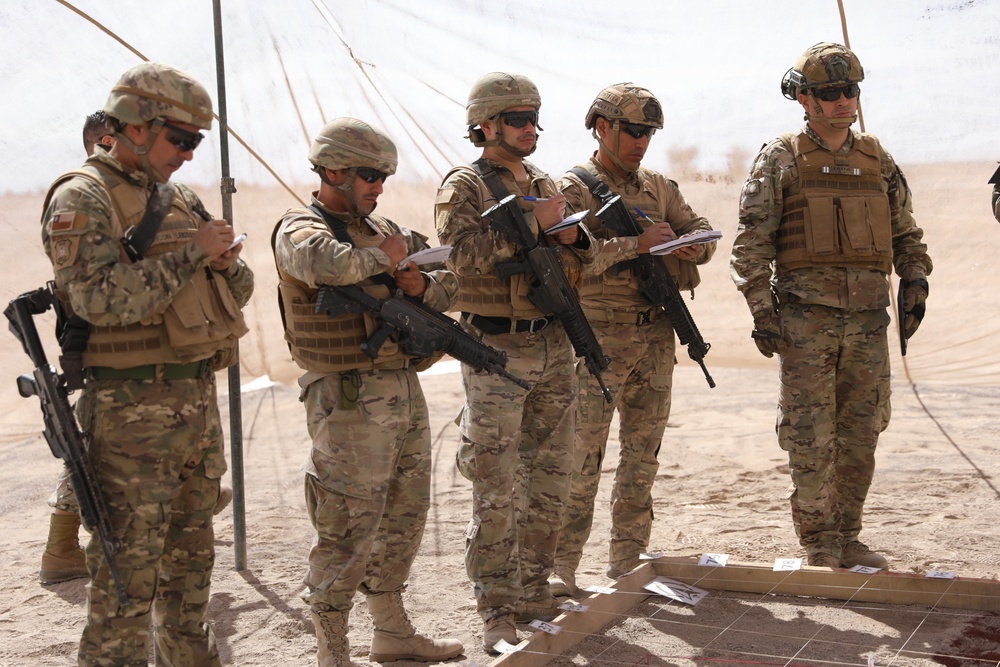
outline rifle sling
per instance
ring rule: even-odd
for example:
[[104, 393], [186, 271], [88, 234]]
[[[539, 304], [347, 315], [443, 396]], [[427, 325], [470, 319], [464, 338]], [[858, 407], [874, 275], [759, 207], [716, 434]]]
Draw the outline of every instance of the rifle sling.
[[[601, 201], [602, 205], [606, 205], [615, 196], [607, 184], [582, 167], [576, 166], [569, 171], [577, 176], [588, 188], [593, 195]], [[615, 263], [610, 269], [615, 275], [631, 268], [631, 260]], [[616, 207], [620, 209], [620, 213], [625, 216], [631, 217], [631, 215], [620, 198]]]
[[[346, 223], [336, 218], [314, 204], [309, 204], [308, 209], [318, 215], [330, 229], [335, 238], [342, 243], [354, 247], [355, 245], [349, 234]], [[397, 286], [394, 280], [388, 273], [383, 272], [369, 277], [372, 282], [387, 287], [391, 291], [395, 291]]]
[[499, 202], [512, 194], [503, 183], [496, 169], [483, 158], [480, 158], [470, 164], [477, 174], [487, 186], [494, 198]]
[[122, 240], [128, 254], [135, 262], [144, 258], [145, 254], [153, 242], [163, 221], [167, 214], [173, 201], [175, 191], [174, 184], [168, 183], [157, 183], [153, 189], [143, 216], [137, 225], [131, 228], [131, 234], [127, 231], [125, 236]]

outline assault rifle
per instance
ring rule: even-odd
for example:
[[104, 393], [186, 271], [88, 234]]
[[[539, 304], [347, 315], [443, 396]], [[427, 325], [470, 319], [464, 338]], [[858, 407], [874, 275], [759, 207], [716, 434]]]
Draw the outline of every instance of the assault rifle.
[[409, 299], [398, 289], [389, 298], [382, 300], [365, 293], [360, 287], [324, 285], [319, 289], [315, 312], [335, 317], [348, 313], [371, 313], [379, 323], [379, 327], [359, 348], [374, 360], [387, 338], [394, 332], [399, 332], [399, 344], [406, 353], [419, 357], [430, 357], [436, 352], [443, 352], [479, 371], [485, 371], [505, 377], [524, 389], [530, 389], [529, 383], [509, 373], [506, 369], [507, 357], [505, 353], [481, 342], [466, 332], [455, 320], [433, 309]]
[[63, 460], [70, 473], [72, 487], [78, 500], [82, 524], [97, 536], [117, 592], [119, 603], [124, 608], [128, 603], [128, 597], [114, 558], [122, 545], [113, 532], [107, 508], [87, 453], [90, 434], [80, 431], [69, 403], [65, 378], [48, 362], [32, 316], [44, 313], [56, 302], [51, 281], [47, 286], [22, 294], [11, 301], [3, 312], [9, 321], [9, 329], [19, 340], [35, 367], [33, 375], [22, 375], [17, 378], [18, 391], [22, 397], [36, 396], [40, 399], [44, 426], [44, 436], [54, 456]]
[[531, 301], [543, 314], [557, 318], [562, 324], [575, 351], [577, 357], [582, 358], [588, 370], [596, 379], [607, 402], [612, 404], [613, 398], [603, 380], [601, 373], [609, 366], [610, 359], [605, 356], [595, 335], [580, 305], [576, 294], [565, 275], [562, 265], [553, 248], [541, 243], [528, 225], [514, 195], [509, 195], [481, 215], [489, 220], [490, 227], [524, 249], [525, 259], [498, 262], [495, 267], [498, 277], [502, 280], [514, 274], [528, 274], [534, 278], [529, 297]]
[[[661, 258], [648, 254], [642, 254], [635, 258], [620, 263], [615, 266], [632, 270], [637, 279], [640, 293], [653, 305], [661, 307], [665, 312], [682, 345], [686, 345], [689, 357], [701, 367], [710, 388], [714, 388], [716, 384], [705, 366], [704, 359], [711, 346], [702, 337], [674, 281]], [[639, 236], [643, 231], [641, 224], [629, 213], [619, 194], [611, 197], [599, 197], [605, 205], [598, 211], [597, 216], [605, 227], [620, 236]]]

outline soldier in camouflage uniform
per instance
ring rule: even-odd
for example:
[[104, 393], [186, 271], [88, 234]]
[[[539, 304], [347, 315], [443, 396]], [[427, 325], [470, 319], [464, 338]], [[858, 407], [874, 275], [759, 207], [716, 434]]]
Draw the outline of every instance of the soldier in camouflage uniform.
[[380, 662], [399, 660], [442, 661], [461, 655], [463, 644], [453, 639], [433, 640], [417, 634], [403, 607], [402, 592], [422, 537], [430, 502], [431, 448], [428, 411], [412, 358], [390, 339], [383, 344], [374, 360], [360, 349], [376, 324], [368, 314], [347, 314], [332, 318], [314, 311], [320, 285], [355, 285], [376, 298], [386, 298], [394, 287], [441, 312], [451, 307], [459, 287], [453, 273], [441, 269], [423, 274], [414, 263], [398, 266], [407, 255], [428, 247], [426, 238], [373, 213], [386, 179], [397, 170], [397, 149], [386, 134], [357, 119], [339, 117], [325, 126], [313, 141], [308, 157], [321, 182], [309, 208], [289, 209], [275, 228], [272, 242], [279, 278], [279, 293], [286, 340], [296, 363], [308, 372], [299, 380], [313, 446], [306, 464], [305, 489], [307, 509], [316, 534], [310, 554], [304, 599], [310, 606], [317, 636], [319, 667], [341, 667], [351, 664], [346, 625], [356, 590], [363, 591], [375, 626], [368, 658]]
[[[473, 517], [466, 530], [466, 565], [484, 624], [484, 648], [491, 653], [500, 639], [517, 644], [516, 621], [550, 620], [560, 613], [547, 584], [570, 481], [575, 410], [578, 385], [574, 369], [574, 353], [562, 324], [537, 309], [528, 298], [529, 282], [524, 274], [498, 279], [495, 267], [498, 261], [522, 258], [522, 249], [491, 229], [482, 214], [508, 192], [518, 195], [528, 226], [542, 231], [563, 219], [565, 200], [548, 176], [524, 158], [535, 151], [540, 97], [536, 86], [524, 76], [496, 72], [485, 75], [472, 87], [466, 109], [470, 140], [483, 150], [480, 161], [453, 168], [445, 177], [436, 199], [436, 226], [440, 242], [454, 246], [447, 264], [458, 274], [463, 326], [485, 343], [506, 353], [509, 372], [532, 383], [528, 391], [507, 379], [462, 366], [466, 400], [459, 424], [461, 436], [459, 462], [462, 473], [473, 482]], [[591, 262], [595, 246], [586, 229], [576, 225], [543, 240], [559, 248], [569, 276], [579, 272], [580, 262]], [[526, 195], [545, 201], [529, 202]]]
[[906, 339], [914, 334], [923, 316], [932, 264], [913, 216], [909, 188], [899, 167], [874, 136], [849, 129], [856, 118], [863, 70], [855, 54], [839, 44], [819, 43], [808, 49], [785, 75], [781, 91], [804, 108], [806, 124], [800, 131], [783, 135], [765, 145], [754, 161], [741, 195], [740, 224], [731, 259], [731, 275], [747, 301], [754, 320], [753, 340], [766, 358], [779, 353], [781, 385], [776, 429], [780, 445], [787, 453], [794, 488], [790, 498], [794, 527], [811, 565], [833, 567], [887, 567], [887, 560], [857, 539], [862, 528], [863, 507], [873, 475], [877, 441], [889, 418], [890, 375], [887, 340], [889, 293], [888, 276], [894, 267], [903, 287], [905, 316], [901, 329]]
[[[598, 141], [598, 149], [586, 164], [577, 166], [621, 196], [630, 214], [637, 207], [653, 221], [639, 237], [620, 237], [602, 226], [596, 214], [603, 206], [578, 173], [568, 172], [557, 184], [572, 209], [592, 211], [586, 221], [599, 246], [593, 274], [585, 277], [580, 294], [584, 311], [611, 363], [603, 377], [615, 400], [608, 405], [597, 383], [581, 362], [576, 368], [580, 386], [575, 442], [576, 457], [572, 486], [555, 560], [555, 573], [550, 582], [554, 595], [578, 595], [574, 577], [592, 526], [594, 507], [610, 425], [616, 409], [619, 413], [621, 453], [614, 480], [611, 506], [612, 522], [607, 575], [616, 579], [636, 567], [648, 543], [653, 517], [651, 491], [658, 465], [657, 456], [670, 411], [672, 376], [675, 359], [675, 334], [662, 308], [653, 306], [639, 293], [637, 280], [630, 270], [610, 271], [615, 264], [649, 252], [649, 248], [687, 233], [712, 229], [706, 219], [696, 214], [685, 201], [676, 183], [659, 173], [640, 166], [654, 132], [663, 127], [663, 112], [658, 100], [646, 89], [625, 82], [602, 89], [587, 112], [585, 125]], [[663, 258], [680, 289], [692, 289], [700, 282], [696, 265], [706, 263], [715, 252], [715, 243], [682, 248]]]
[[993, 184], [991, 199], [991, 203], [995, 217], [1000, 223], [1000, 169], [999, 167], [991, 178], [989, 182]]
[[[147, 665], [150, 624], [154, 632], [156, 665], [219, 666], [213, 631], [205, 621], [214, 557], [213, 507], [220, 493], [220, 479], [226, 468], [214, 373], [235, 361], [237, 341], [247, 330], [240, 310], [252, 294], [253, 274], [239, 258], [242, 245], [232, 246], [234, 231], [224, 220], [212, 220], [192, 190], [168, 180], [189, 159], [212, 120], [212, 103], [206, 89], [189, 75], [166, 65], [146, 63], [130, 68], [113, 87], [104, 109], [116, 143], [110, 151], [99, 151], [79, 169], [59, 176], [46, 196], [41, 237], [54, 267], [57, 291], [65, 307], [88, 324], [89, 336], [82, 356], [87, 382], [76, 407], [81, 429], [91, 434], [89, 453], [108, 509], [113, 532], [123, 545], [115, 558], [129, 601], [121, 607], [99, 544], [92, 538], [85, 552], [91, 577], [86, 624], [79, 648], [79, 666]], [[169, 205], [143, 258], [131, 259], [119, 239], [143, 218], [153, 193], [164, 193]]]
[[[51, 508], [49, 531], [39, 573], [40, 582], [47, 584], [56, 583], [88, 576], [84, 553], [79, 544], [78, 536], [81, 523], [77, 500], [70, 484], [69, 470], [65, 466], [59, 476], [56, 489], [48, 499], [48, 503]], [[87, 156], [92, 156], [97, 145], [110, 148], [114, 141], [112, 131], [106, 126], [106, 115], [102, 109], [87, 116], [83, 128], [82, 137]]]
[[[49, 497], [48, 504], [52, 509], [48, 535], [39, 573], [39, 580], [45, 584], [57, 583], [88, 576], [84, 553], [79, 544], [78, 535], [81, 524], [78, 503], [70, 482], [69, 468], [64, 467], [59, 476], [56, 489]], [[103, 109], [86, 116], [82, 134], [84, 146], [88, 157], [93, 155], [97, 145], [108, 151], [114, 143], [114, 135], [106, 124], [106, 116]], [[224, 485], [214, 508], [214, 514], [221, 512], [232, 499], [232, 489]]]

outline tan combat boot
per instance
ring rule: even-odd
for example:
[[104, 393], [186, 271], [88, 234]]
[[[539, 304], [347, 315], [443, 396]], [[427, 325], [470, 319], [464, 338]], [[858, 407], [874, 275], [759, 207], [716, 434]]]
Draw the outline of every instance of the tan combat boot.
[[348, 629], [347, 625], [349, 612], [345, 611], [326, 611], [320, 612], [313, 610], [311, 614], [315, 629], [318, 647], [317, 658], [318, 667], [355, 667], [350, 659], [349, 644], [347, 636]]
[[62, 582], [90, 576], [86, 566], [85, 555], [78, 542], [78, 532], [81, 524], [79, 514], [60, 514], [52, 513], [50, 517], [50, 527], [45, 552], [43, 553], [39, 577], [42, 583], [49, 584]]
[[888, 563], [885, 557], [873, 551], [865, 544], [857, 540], [849, 540], [843, 544], [841, 558], [841, 565], [845, 568], [850, 568], [859, 565], [873, 568], [884, 569], [888, 569]]
[[461, 655], [464, 647], [457, 639], [447, 638], [435, 640], [418, 634], [408, 618], [403, 604], [400, 590], [374, 594], [366, 598], [368, 608], [373, 620], [374, 628], [369, 657], [372, 662], [388, 662], [398, 660], [409, 660], [435, 662], [447, 660]]
[[556, 566], [548, 581], [550, 593], [555, 597], [568, 597], [578, 599], [586, 597], [586, 593], [577, 587], [575, 580], [575, 571], [565, 566]]
[[515, 614], [508, 614], [495, 617], [484, 622], [483, 647], [487, 653], [495, 655], [500, 652], [493, 647], [502, 639], [512, 646], [518, 645], [519, 641], [515, 624]]

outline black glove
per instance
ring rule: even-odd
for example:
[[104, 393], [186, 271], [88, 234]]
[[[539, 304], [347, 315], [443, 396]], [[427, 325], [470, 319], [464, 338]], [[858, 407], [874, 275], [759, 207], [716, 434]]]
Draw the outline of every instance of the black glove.
[[903, 330], [905, 338], [909, 339], [917, 330], [925, 314], [926, 309], [925, 302], [929, 292], [929, 286], [925, 277], [913, 280], [903, 280], [901, 284], [903, 288], [903, 309], [905, 314], [903, 322]]
[[777, 313], [773, 311], [766, 311], [754, 317], [754, 330], [751, 336], [762, 355], [770, 359], [775, 353], [779, 353], [779, 342], [787, 342], [782, 328], [780, 319]]

